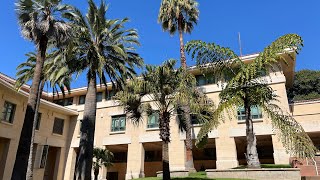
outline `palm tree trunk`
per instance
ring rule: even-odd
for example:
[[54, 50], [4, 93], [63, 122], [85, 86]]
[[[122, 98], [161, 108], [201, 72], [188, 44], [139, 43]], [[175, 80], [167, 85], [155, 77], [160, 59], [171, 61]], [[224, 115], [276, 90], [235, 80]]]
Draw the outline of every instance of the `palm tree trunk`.
[[181, 14], [178, 20], [178, 29], [179, 33], [180, 47], [180, 53], [181, 65], [183, 68], [187, 68], [186, 59], [184, 47], [183, 35], [182, 22], [182, 16]]
[[163, 174], [163, 180], [169, 180], [171, 179], [170, 176], [169, 158], [169, 143], [163, 141], [162, 148], [162, 158]]
[[[193, 159], [193, 155], [192, 150], [193, 146], [192, 135], [192, 124], [190, 116], [190, 108], [189, 103], [187, 106], [183, 106], [182, 108], [183, 112], [183, 115], [186, 122], [186, 139], [185, 143], [186, 149], [186, 160], [185, 167], [186, 165], [186, 170], [193, 171], [195, 171]], [[185, 69], [187, 69], [186, 58], [185, 54], [183, 37], [182, 22], [182, 16], [181, 14], [178, 20], [178, 26], [179, 34], [180, 46], [181, 66], [182, 67]]]
[[170, 125], [169, 127], [170, 121], [170, 113], [168, 112], [160, 112], [160, 118], [159, 116], [160, 124], [160, 137], [162, 140], [162, 162], [163, 180], [170, 180], [170, 174], [169, 157], [169, 147], [168, 147], [170, 140]]
[[44, 63], [48, 40], [46, 36], [42, 36], [38, 45], [38, 51], [35, 70], [29, 95], [25, 116], [22, 128], [18, 147], [14, 166], [12, 174], [12, 180], [18, 180], [25, 179], [27, 170], [29, 153], [30, 153], [30, 148], [32, 135], [33, 123], [36, 108], [37, 100], [37, 96], [39, 91], [39, 87], [42, 73], [43, 65]]
[[260, 164], [257, 151], [256, 142], [256, 138], [255, 134], [253, 130], [253, 122], [251, 118], [251, 110], [250, 105], [247, 98], [244, 99], [244, 104], [246, 120], [246, 133], [247, 143], [246, 156], [248, 167], [249, 168], [260, 168]]
[[41, 97], [43, 90], [45, 82], [42, 79], [41, 81], [38, 94], [37, 97], [37, 102], [36, 107], [35, 114], [33, 122], [32, 135], [30, 147], [30, 150], [28, 162], [28, 166], [27, 171], [26, 180], [32, 180], [33, 178], [33, 148], [35, 132], [38, 117], [38, 113], [40, 104]]
[[83, 117], [82, 124], [80, 131], [80, 135], [79, 154], [77, 161], [76, 174], [76, 180], [89, 180], [91, 179], [91, 175], [93, 156], [93, 152], [94, 134], [95, 130], [96, 108], [96, 76], [93, 71], [89, 70], [88, 81], [88, 87], [86, 96], [85, 101], [84, 113]]
[[98, 180], [99, 170], [99, 168], [95, 168], [97, 169], [94, 169], [94, 180]]

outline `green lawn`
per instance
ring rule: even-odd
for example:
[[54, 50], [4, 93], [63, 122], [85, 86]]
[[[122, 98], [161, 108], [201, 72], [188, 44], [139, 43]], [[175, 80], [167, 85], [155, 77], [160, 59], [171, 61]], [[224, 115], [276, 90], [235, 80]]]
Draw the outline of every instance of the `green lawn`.
[[[207, 178], [206, 176], [206, 172], [199, 172], [195, 173], [191, 173], [188, 177], [180, 177], [170, 178], [173, 180], [245, 180], [243, 179], [226, 178], [221, 178], [215, 179]], [[144, 178], [134, 179], [137, 180], [162, 180], [162, 178], [152, 177], [146, 177], [148, 178]]]

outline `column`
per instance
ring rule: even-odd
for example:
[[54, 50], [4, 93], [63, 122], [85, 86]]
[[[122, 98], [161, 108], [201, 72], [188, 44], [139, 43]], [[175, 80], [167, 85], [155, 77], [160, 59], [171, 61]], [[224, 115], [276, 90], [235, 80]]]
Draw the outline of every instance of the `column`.
[[279, 138], [280, 137], [276, 135], [272, 135], [273, 151], [275, 152], [273, 153], [274, 159], [274, 163], [277, 164], [289, 164], [289, 160], [290, 156], [286, 151], [281, 142]]
[[75, 170], [76, 160], [77, 154], [74, 148], [69, 148], [69, 152], [66, 160], [66, 165], [64, 175], [64, 179], [71, 179], [69, 180], [73, 179]]
[[3, 180], [7, 180], [11, 179], [11, 177], [15, 161], [17, 149], [18, 149], [18, 141], [11, 139], [10, 138], [9, 147], [6, 149], [8, 150], [7, 153], [5, 164], [3, 176]]
[[223, 136], [221, 136], [215, 139], [216, 149], [216, 154], [217, 158], [216, 165], [217, 169], [228, 169], [236, 167], [239, 165], [237, 158], [237, 153], [235, 141], [233, 137]]
[[128, 145], [127, 164], [126, 176], [126, 180], [131, 179], [140, 178], [145, 176], [144, 173], [144, 149], [142, 143], [140, 143], [137, 141], [136, 141], [129, 144]]

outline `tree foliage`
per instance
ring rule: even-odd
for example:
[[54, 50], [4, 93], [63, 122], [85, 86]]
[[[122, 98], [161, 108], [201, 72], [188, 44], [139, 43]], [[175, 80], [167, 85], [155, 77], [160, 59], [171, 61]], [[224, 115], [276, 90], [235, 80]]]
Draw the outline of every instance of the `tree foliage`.
[[274, 91], [268, 83], [268, 78], [264, 74], [273, 70], [274, 65], [277, 65], [281, 62], [288, 63], [284, 56], [285, 55], [289, 56], [300, 51], [303, 45], [301, 37], [295, 34], [287, 34], [279, 38], [268, 46], [251, 62], [247, 63], [241, 60], [231, 49], [219, 46], [213, 43], [207, 43], [200, 41], [191, 41], [186, 46], [187, 52], [191, 54], [192, 58], [196, 60], [199, 67], [205, 71], [212, 71], [219, 75], [227, 73], [232, 77], [223, 88], [219, 96], [220, 102], [214, 114], [215, 119], [204, 124], [199, 133], [197, 139], [197, 145], [201, 145], [206, 141], [208, 133], [215, 128], [217, 119], [224, 120], [224, 112], [233, 118], [236, 113], [236, 107], [240, 106], [244, 106], [244, 101], [246, 98], [249, 103], [248, 107], [255, 106], [261, 107], [263, 111], [269, 118], [275, 131], [279, 134], [283, 144], [288, 152], [299, 157], [313, 157], [316, 150], [310, 139], [301, 126], [288, 112], [284, 111], [279, 107], [278, 102], [279, 97], [275, 95]]
[[198, 23], [197, 22], [199, 17], [198, 3], [194, 0], [162, 0], [158, 17], [158, 22], [162, 24], [162, 26], [163, 30], [168, 31], [169, 31], [169, 33], [173, 35], [178, 29], [179, 17], [181, 20], [181, 25], [183, 32], [188, 33], [190, 33], [193, 29], [194, 25]]
[[115, 97], [124, 108], [128, 118], [135, 123], [141, 122], [144, 114], [151, 115], [155, 110], [159, 111], [159, 118], [160, 138], [163, 142], [163, 165], [164, 179], [170, 179], [169, 166], [169, 161], [168, 144], [170, 141], [170, 120], [176, 115], [178, 120], [183, 121], [181, 118], [183, 113], [180, 104], [183, 103], [189, 102], [191, 113], [195, 114], [199, 120], [204, 122], [209, 121], [212, 117], [214, 108], [212, 102], [196, 88], [196, 82], [194, 76], [186, 72], [185, 68], [174, 69], [176, 62], [175, 60], [169, 60], [160, 66], [153, 66], [147, 65], [145, 71], [140, 78], [136, 78], [128, 82], [124, 90], [117, 93]]
[[[47, 82], [49, 86], [53, 89], [53, 92], [57, 92], [59, 91], [63, 93], [65, 92], [66, 87], [69, 91], [70, 89], [70, 83], [72, 79], [70, 75], [69, 70], [66, 63], [63, 59], [60, 59], [60, 56], [57, 56], [59, 50], [56, 50], [46, 55], [47, 58], [44, 64], [42, 76], [42, 80], [45, 84]], [[16, 74], [17, 78], [15, 86], [18, 90], [19, 89], [25, 84], [32, 79], [34, 72], [36, 64], [36, 55], [34, 52], [30, 52], [26, 54], [27, 58], [26, 62], [24, 62], [17, 66], [17, 72]]]
[[320, 71], [314, 70], [301, 70], [295, 73], [293, 87], [290, 88], [287, 93], [288, 95], [289, 101], [294, 101], [305, 100], [316, 99], [320, 98]]

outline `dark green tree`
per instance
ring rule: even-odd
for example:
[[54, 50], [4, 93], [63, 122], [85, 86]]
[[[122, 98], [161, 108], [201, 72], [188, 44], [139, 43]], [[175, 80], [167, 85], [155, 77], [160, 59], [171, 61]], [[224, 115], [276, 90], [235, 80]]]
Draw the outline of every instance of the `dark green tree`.
[[309, 70], [305, 69], [307, 70], [301, 70], [295, 73], [293, 87], [290, 88], [287, 93], [290, 102], [302, 100], [320, 99], [320, 71], [314, 70]]

